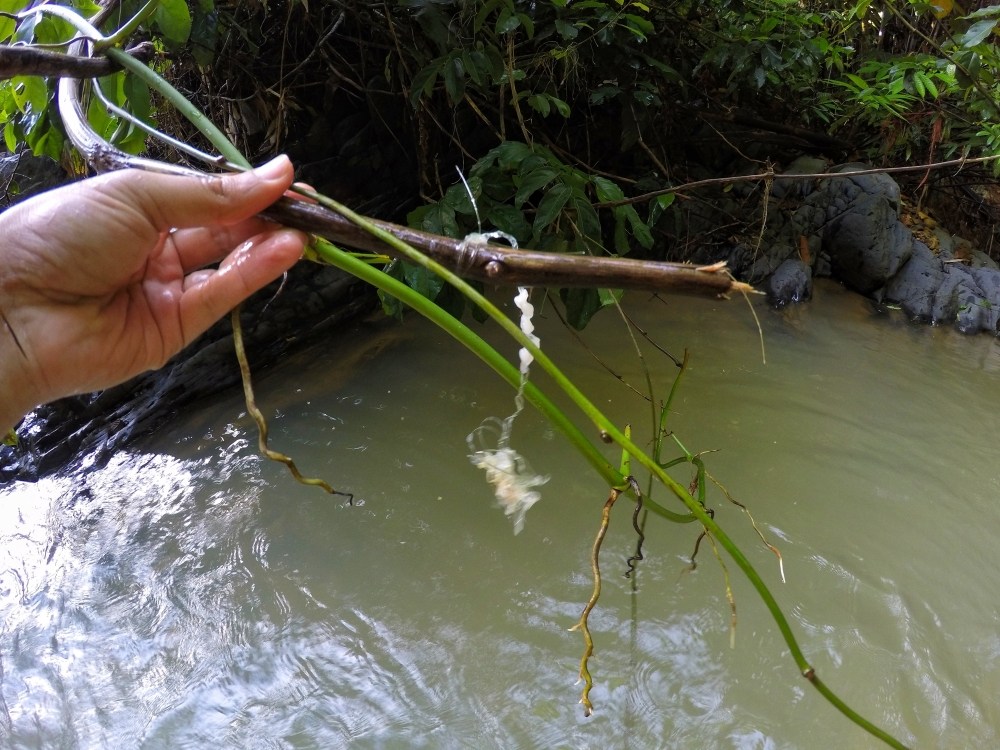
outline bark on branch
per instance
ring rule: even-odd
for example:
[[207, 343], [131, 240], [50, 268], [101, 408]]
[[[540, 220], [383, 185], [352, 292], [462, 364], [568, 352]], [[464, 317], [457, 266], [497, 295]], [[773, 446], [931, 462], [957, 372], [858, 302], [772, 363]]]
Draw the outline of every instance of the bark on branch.
[[[713, 266], [700, 269], [688, 264], [633, 260], [626, 258], [585, 256], [553, 253], [488, 244], [464, 244], [457, 240], [382, 221], [371, 219], [373, 223], [404, 241], [461, 276], [494, 284], [513, 286], [615, 288], [645, 291], [703, 293], [722, 295], [735, 291], [751, 291], [751, 286], [733, 280], [725, 271], [725, 266]], [[320, 206], [283, 198], [261, 214], [282, 224], [325, 237], [332, 242], [361, 250], [396, 255], [394, 250], [344, 217]]]
[[[63, 78], [89, 78], [105, 76], [121, 68], [106, 57], [92, 57], [73, 55], [27, 46], [0, 45], [0, 80], [21, 76], [51, 76]], [[144, 61], [151, 59], [155, 50], [151, 42], [144, 42], [126, 51], [132, 55]]]
[[[660, 292], [679, 292], [721, 295], [739, 291], [752, 291], [752, 287], [731, 278], [723, 264], [699, 269], [687, 264], [645, 261], [622, 258], [582, 256], [513, 249], [505, 246], [467, 243], [370, 218], [374, 223], [421, 251], [461, 276], [494, 284], [527, 286], [612, 288]], [[99, 172], [128, 168], [139, 168], [153, 171], [190, 174], [191, 170], [126, 154], [98, 136], [89, 126], [81, 103], [79, 81], [63, 77], [58, 87], [58, 107], [68, 136], [87, 162]], [[321, 206], [283, 198], [260, 215], [290, 227], [321, 236], [338, 245], [395, 256], [397, 252], [341, 215]]]

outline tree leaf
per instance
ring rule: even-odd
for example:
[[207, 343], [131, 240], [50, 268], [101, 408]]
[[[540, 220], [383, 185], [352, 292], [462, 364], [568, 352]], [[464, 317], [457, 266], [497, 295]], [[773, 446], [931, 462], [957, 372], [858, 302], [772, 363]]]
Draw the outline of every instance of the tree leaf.
[[931, 94], [934, 99], [939, 98], [939, 90], [931, 77], [921, 72], [916, 73], [921, 79], [927, 91]]
[[498, 166], [503, 170], [516, 169], [527, 158], [533, 154], [532, 148], [523, 142], [517, 141], [506, 141], [490, 151], [487, 157], [492, 156], [496, 158]]
[[620, 187], [611, 180], [598, 175], [591, 176], [591, 182], [595, 185], [597, 197], [600, 202], [624, 200], [624, 194]]
[[433, 92], [434, 86], [442, 66], [442, 61], [439, 59], [431, 62], [418, 71], [414, 76], [411, 85], [411, 104], [414, 108], [422, 97], [430, 97]]
[[160, 0], [154, 15], [155, 23], [163, 34], [166, 43], [168, 47], [176, 48], [184, 44], [190, 36], [192, 21], [188, 6], [185, 0]]
[[573, 289], [560, 289], [560, 297], [566, 309], [567, 322], [577, 330], [585, 328], [595, 314], [611, 302], [612, 297], [602, 296], [601, 291], [594, 289]]
[[[12, 18], [0, 17], [0, 42], [6, 41], [12, 36], [16, 27], [16, 21]], [[7, 13], [14, 14], [20, 11], [28, 4], [28, 0], [0, 0], [0, 10]]]
[[512, 8], [504, 8], [499, 15], [495, 28], [495, 33], [499, 35], [512, 32], [518, 28], [521, 24], [521, 19], [519, 15], [514, 13]]
[[521, 25], [524, 29], [527, 37], [531, 40], [534, 36], [535, 32], [534, 22], [530, 15], [523, 13], [516, 14], [517, 15]]
[[626, 222], [623, 207], [616, 207], [613, 212], [615, 218], [613, 235], [614, 247], [617, 254], [623, 256], [628, 254], [630, 249], [626, 229]]
[[215, 60], [215, 51], [219, 33], [219, 15], [212, 0], [199, 0], [193, 13], [191, 30], [189, 38], [192, 54], [197, 64], [202, 67], [207, 67]]
[[483, 3], [476, 15], [473, 26], [473, 31], [478, 35], [484, 25], [485, 21], [502, 2], [502, 0], [488, 0], [488, 2]]
[[610, 99], [617, 97], [621, 94], [621, 90], [618, 86], [612, 85], [602, 85], [591, 91], [589, 98], [589, 102], [595, 105], [599, 105]]
[[38, 118], [47, 107], [48, 95], [47, 86], [44, 79], [36, 76], [19, 76], [11, 80], [12, 91], [14, 100], [21, 112], [31, 118]]
[[652, 247], [653, 243], [653, 236], [648, 226], [641, 219], [639, 215], [633, 206], [629, 205], [624, 207], [625, 211], [625, 217], [635, 238], [643, 248], [648, 249]]
[[987, 19], [974, 23], [960, 38], [960, 42], [963, 47], [968, 48], [974, 47], [984, 41], [990, 35], [997, 23], [996, 19], [991, 20]]
[[533, 225], [533, 230], [536, 237], [558, 217], [572, 194], [572, 189], [567, 183], [556, 183], [545, 195], [539, 204]]
[[521, 210], [505, 203], [496, 203], [491, 206], [485, 214], [484, 219], [490, 227], [506, 232], [516, 238], [519, 243], [527, 241], [531, 231], [531, 226]]
[[55, 16], [38, 14], [33, 30], [35, 41], [44, 44], [56, 44], [64, 42], [72, 38], [77, 31], [66, 21]]
[[528, 96], [527, 103], [536, 111], [544, 117], [547, 117], [551, 111], [550, 104], [546, 96], [542, 94], [535, 94]]
[[601, 235], [601, 228], [600, 219], [592, 204], [581, 193], [573, 196], [572, 206], [576, 213], [576, 225], [583, 237], [596, 245], [600, 245]]
[[460, 56], [454, 56], [444, 65], [442, 73], [446, 91], [450, 100], [453, 104], [458, 103], [464, 97], [465, 89], [465, 70]]
[[436, 299], [444, 284], [444, 279], [421, 266], [402, 261], [403, 276], [407, 285], [423, 296], [432, 301]]
[[477, 52], [465, 50], [461, 54], [461, 58], [464, 69], [470, 80], [477, 86], [481, 86], [485, 83], [485, 79], [483, 75], [483, 70], [474, 55], [478, 55], [485, 60], [485, 56]]
[[575, 25], [560, 19], [556, 19], [554, 23], [556, 30], [564, 40], [573, 40], [579, 35], [579, 28]]
[[548, 166], [544, 166], [530, 172], [522, 177], [514, 198], [514, 206], [519, 208], [537, 191], [543, 188], [555, 179], [558, 174], [556, 170]]

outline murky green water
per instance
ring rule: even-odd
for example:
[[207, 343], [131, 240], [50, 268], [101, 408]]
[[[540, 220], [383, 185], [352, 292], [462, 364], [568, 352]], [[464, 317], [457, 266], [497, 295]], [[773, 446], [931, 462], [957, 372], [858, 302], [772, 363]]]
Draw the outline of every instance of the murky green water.
[[[516, 423], [512, 444], [550, 479], [520, 536], [493, 502], [492, 490], [466, 458], [466, 437], [485, 417], [510, 413], [513, 393], [451, 342], [415, 319], [403, 328], [384, 324], [302, 355], [258, 379], [258, 397], [272, 418], [272, 439], [304, 468], [356, 493], [356, 506], [288, 481], [283, 468], [256, 457], [256, 438], [237, 394], [191, 411], [186, 421], [84, 478], [17, 486], [0, 492], [0, 748], [865, 748], [881, 746], [835, 712], [798, 674], [777, 629], [734, 565], [729, 565], [740, 619], [732, 649], [724, 578], [706, 545], [696, 572], [684, 573], [696, 530], [649, 518], [645, 555], [635, 585], [621, 576], [635, 543], [628, 504], [617, 508], [603, 550], [604, 594], [592, 617], [595, 715], [583, 718], [576, 679], [583, 638], [571, 628], [591, 592], [589, 554], [608, 489], [533, 412]], [[988, 337], [969, 338], [871, 315], [864, 301], [824, 285], [811, 305], [779, 314], [760, 308], [768, 360], [762, 365], [756, 328], [742, 301], [632, 299], [631, 314], [659, 343], [679, 355], [686, 346], [693, 359], [671, 423], [689, 450], [708, 450], [708, 469], [742, 501], [783, 555], [788, 584], [740, 511], [713, 492], [718, 520], [745, 549], [777, 595], [819, 676], [868, 717], [919, 748], [995, 747], [1000, 739], [1000, 546], [1000, 471], [995, 455], [1000, 436], [1000, 346]], [[550, 320], [540, 327], [544, 346], [610, 415], [648, 437], [650, 409]], [[584, 335], [596, 354], [631, 384], [645, 384], [635, 355], [614, 314], [604, 313]], [[645, 346], [659, 398], [665, 396], [675, 370], [666, 358]]]

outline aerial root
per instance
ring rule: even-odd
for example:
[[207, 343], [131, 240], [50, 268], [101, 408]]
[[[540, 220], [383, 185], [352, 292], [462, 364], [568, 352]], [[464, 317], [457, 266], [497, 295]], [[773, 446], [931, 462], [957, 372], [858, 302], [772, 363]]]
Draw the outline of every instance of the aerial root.
[[593, 680], [588, 668], [589, 659], [593, 652], [593, 642], [588, 623], [590, 613], [596, 605], [601, 593], [601, 577], [599, 565], [599, 552], [609, 525], [611, 509], [622, 491], [612, 488], [602, 511], [602, 521], [592, 548], [591, 563], [594, 584], [591, 596], [583, 610], [579, 620], [569, 631], [581, 630], [583, 634], [585, 643], [585, 650], [580, 663], [580, 677], [585, 683], [581, 696], [580, 703], [584, 705], [585, 716], [590, 716], [593, 712], [593, 706], [589, 696], [591, 690], [593, 686]]
[[353, 505], [353, 494], [336, 490], [323, 479], [306, 477], [301, 474], [291, 457], [268, 448], [268, 427], [264, 416], [257, 406], [252, 386], [251, 375], [244, 344], [242, 332], [242, 326], [239, 315], [241, 307], [237, 306], [231, 313], [231, 321], [233, 330], [234, 344], [240, 368], [247, 410], [257, 426], [259, 439], [258, 443], [260, 452], [269, 459], [284, 464], [296, 480], [304, 485], [317, 486], [330, 494], [346, 496]]
[[778, 559], [779, 570], [782, 583], [786, 582], [782, 556], [780, 552], [774, 545], [770, 544], [764, 536], [746, 505], [734, 498], [725, 486], [712, 475], [706, 471], [708, 477], [723, 493], [729, 502], [735, 505], [743, 511], [750, 521], [752, 527], [762, 542]]
[[634, 554], [626, 560], [627, 566], [627, 570], [624, 574], [624, 578], [630, 578], [636, 569], [636, 564], [644, 559], [642, 549], [645, 539], [645, 535], [640, 520], [640, 514], [643, 508], [643, 496], [637, 480], [630, 475], [627, 479], [629, 485], [636, 497], [636, 503], [632, 518], [632, 524], [637, 537], [636, 549]]

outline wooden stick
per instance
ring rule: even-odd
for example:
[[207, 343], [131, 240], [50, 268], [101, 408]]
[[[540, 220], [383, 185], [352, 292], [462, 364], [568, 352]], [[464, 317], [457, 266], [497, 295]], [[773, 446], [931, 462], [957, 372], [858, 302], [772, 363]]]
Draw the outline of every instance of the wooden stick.
[[[104, 76], [119, 70], [120, 66], [105, 57], [90, 57], [79, 55], [73, 55], [27, 46], [0, 45], [0, 79], [8, 79], [19, 76], [50, 76], [74, 78], [91, 78]], [[144, 42], [126, 51], [131, 55], [145, 61], [151, 59], [155, 50], [151, 42]]]
[[[678, 292], [723, 295], [736, 291], [753, 291], [749, 285], [734, 280], [722, 264], [701, 268], [686, 264], [636, 260], [627, 258], [586, 256], [513, 249], [505, 246], [470, 243], [372, 219], [371, 221], [464, 277], [499, 285], [562, 287], [613, 288], [658, 292]], [[68, 136], [87, 162], [99, 172], [131, 168], [179, 174], [201, 174], [187, 168], [125, 154], [96, 134], [89, 126], [81, 104], [79, 81], [63, 77], [58, 86], [58, 107]], [[395, 256], [395, 251], [338, 213], [321, 206], [284, 198], [260, 214], [264, 217], [293, 228], [318, 235], [338, 245]], [[83, 42], [73, 44], [71, 51], [78, 54]]]

